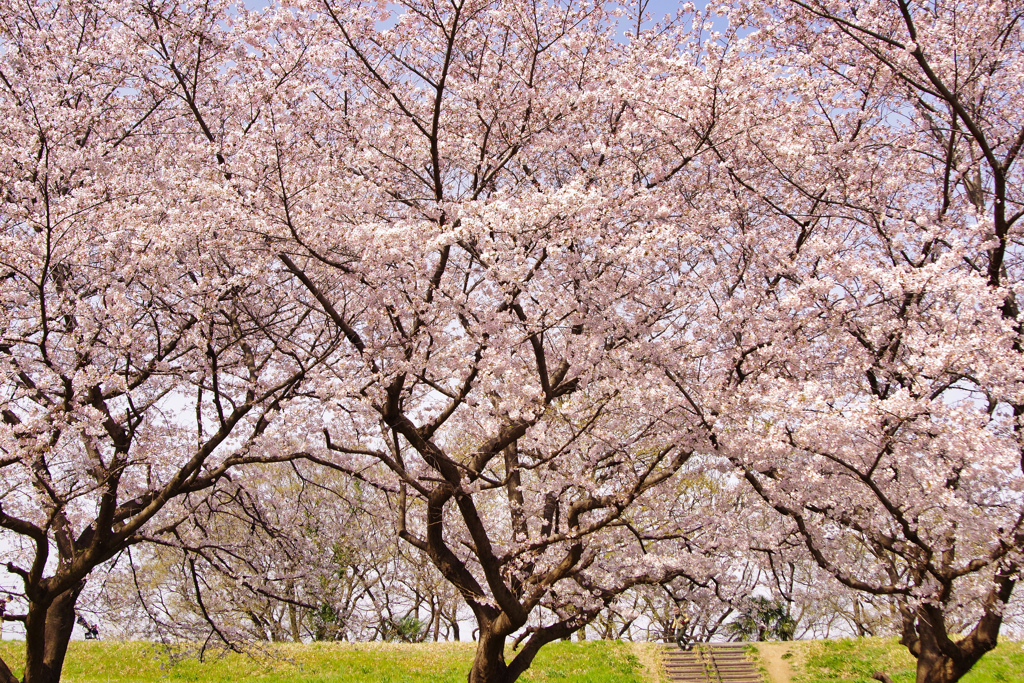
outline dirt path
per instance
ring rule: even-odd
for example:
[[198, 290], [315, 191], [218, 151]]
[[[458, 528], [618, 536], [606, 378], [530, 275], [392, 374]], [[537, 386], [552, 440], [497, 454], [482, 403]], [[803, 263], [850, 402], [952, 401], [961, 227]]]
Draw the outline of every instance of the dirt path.
[[661, 644], [654, 642], [633, 642], [631, 645], [633, 653], [636, 657], [640, 665], [642, 674], [652, 683], [662, 683], [667, 680], [665, 674], [665, 670], [660, 656]]
[[[793, 667], [800, 655], [797, 648], [791, 643], [783, 642], [762, 642], [756, 644], [761, 660], [767, 671], [772, 683], [792, 683]], [[783, 658], [787, 653], [791, 656]]]

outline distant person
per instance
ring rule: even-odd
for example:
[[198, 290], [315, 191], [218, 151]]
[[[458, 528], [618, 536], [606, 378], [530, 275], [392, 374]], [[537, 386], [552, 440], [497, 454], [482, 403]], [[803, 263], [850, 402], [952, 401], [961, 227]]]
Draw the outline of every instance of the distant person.
[[7, 601], [7, 597], [0, 597], [0, 638], [2, 640], [4, 619], [6, 611]]
[[679, 648], [684, 651], [689, 651], [694, 646], [687, 633], [690, 621], [688, 616], [682, 612], [681, 608], [677, 606], [674, 611], [674, 617], [672, 622], [672, 626], [674, 634], [674, 639]]
[[84, 631], [86, 640], [98, 640], [98, 627], [86, 621], [81, 615], [77, 615], [76, 623], [82, 627]]

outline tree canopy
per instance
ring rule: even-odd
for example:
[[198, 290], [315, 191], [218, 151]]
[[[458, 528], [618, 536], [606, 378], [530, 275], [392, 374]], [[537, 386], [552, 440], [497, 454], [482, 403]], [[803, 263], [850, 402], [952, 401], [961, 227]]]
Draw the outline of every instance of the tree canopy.
[[[256, 630], [271, 628], [253, 608], [203, 603], [198, 567], [219, 571], [255, 596], [312, 610], [301, 586], [336, 580], [333, 596], [357, 587], [329, 566], [303, 560], [332, 525], [309, 514], [331, 506], [306, 468], [327, 469], [361, 492], [340, 497], [372, 508], [375, 524], [429, 561], [474, 616], [478, 642], [470, 683], [514, 682], [544, 644], [584, 628], [627, 590], [679, 580], [721, 593], [723, 558], [760, 557], [782, 586], [775, 561], [806, 562], [849, 589], [890, 601], [922, 682], [956, 681], [994, 644], [1020, 570], [1024, 508], [1019, 155], [1023, 144], [1020, 3], [786, 0], [691, 7], [656, 22], [642, 2], [479, 0], [286, 0], [255, 11], [227, 1], [1, 0], [0, 8], [0, 298], [3, 314], [0, 527], [16, 588], [6, 617], [26, 625], [25, 683], [58, 681], [79, 597], [91, 572], [142, 542], [183, 552], [199, 617], [214, 627], [222, 610], [249, 609]], [[297, 480], [266, 481], [267, 464], [285, 462]], [[307, 524], [305, 541], [275, 531]], [[320, 614], [323, 630], [342, 617], [333, 608]]]

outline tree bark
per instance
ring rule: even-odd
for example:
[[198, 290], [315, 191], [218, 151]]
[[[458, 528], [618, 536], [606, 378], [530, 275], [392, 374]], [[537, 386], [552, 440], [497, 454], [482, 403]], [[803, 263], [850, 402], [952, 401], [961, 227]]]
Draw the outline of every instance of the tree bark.
[[916, 683], [955, 683], [969, 670], [971, 666], [958, 665], [954, 659], [933, 648], [923, 648], [917, 659], [916, 676]]
[[48, 603], [40, 603], [30, 602], [25, 624], [26, 636], [26, 661], [23, 683], [59, 683], [64, 661], [75, 622], [75, 606], [79, 595], [84, 586], [84, 582], [58, 595]]
[[954, 652], [943, 652], [933, 637], [926, 635], [921, 639], [921, 647], [917, 656], [916, 677], [916, 683], [954, 683], [960, 680], [990, 648], [983, 650], [972, 650], [962, 647], [960, 643], [953, 644]]
[[504, 655], [505, 637], [494, 634], [487, 626], [482, 626], [473, 662], [468, 677], [468, 683], [512, 683], [516, 679], [509, 676], [509, 670]]
[[0, 657], [0, 683], [20, 683], [6, 663]]
[[505, 661], [504, 652], [507, 634], [498, 634], [491, 625], [482, 627], [472, 667], [468, 677], [468, 683], [514, 683], [531, 665], [538, 652], [547, 644], [562, 637], [570, 638], [574, 630], [563, 623], [545, 628], [533, 634], [510, 663]]
[[1007, 603], [1016, 581], [1011, 578], [1015, 566], [1004, 570], [997, 576], [997, 585], [986, 600], [986, 609], [983, 616], [967, 636], [956, 642], [949, 639], [946, 631], [944, 615], [940, 606], [922, 605], [913, 612], [904, 611], [904, 631], [901, 641], [917, 659], [916, 683], [956, 683], [988, 652], [995, 648], [1002, 617], [999, 607]]

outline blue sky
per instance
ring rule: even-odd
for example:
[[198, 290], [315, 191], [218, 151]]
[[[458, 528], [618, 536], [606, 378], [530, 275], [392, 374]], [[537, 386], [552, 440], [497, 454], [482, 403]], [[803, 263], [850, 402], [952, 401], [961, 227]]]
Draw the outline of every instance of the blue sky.
[[[647, 10], [654, 18], [661, 19], [664, 15], [674, 13], [684, 2], [681, 0], [650, 0]], [[244, 4], [249, 7], [254, 9], [264, 7], [268, 5], [268, 0], [243, 0]], [[701, 6], [705, 4], [706, 0], [694, 0], [696, 5]]]

